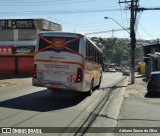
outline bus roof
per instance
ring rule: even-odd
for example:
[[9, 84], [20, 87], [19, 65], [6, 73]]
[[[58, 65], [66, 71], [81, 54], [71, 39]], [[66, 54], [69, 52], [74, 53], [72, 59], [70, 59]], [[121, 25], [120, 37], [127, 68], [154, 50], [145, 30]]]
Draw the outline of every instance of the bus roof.
[[45, 34], [43, 35], [48, 34], [55, 34], [59, 35], [60, 34], [64, 34], [77, 35], [84, 35], [85, 37], [85, 34], [83, 33], [72, 32], [68, 32], [56, 31], [41, 31], [43, 32], [39, 32], [39, 34]]

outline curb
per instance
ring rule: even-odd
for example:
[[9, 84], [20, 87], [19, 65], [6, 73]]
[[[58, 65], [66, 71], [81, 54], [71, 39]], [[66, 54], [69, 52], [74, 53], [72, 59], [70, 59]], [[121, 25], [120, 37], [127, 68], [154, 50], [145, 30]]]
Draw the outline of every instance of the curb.
[[119, 91], [115, 91], [115, 92], [111, 101], [107, 108], [106, 115], [107, 113], [107, 116], [117, 121], [118, 121], [119, 114], [121, 109], [122, 105], [123, 104], [126, 93], [128, 82], [128, 78], [126, 78], [124, 84], [125, 87], [122, 87]]
[[[113, 128], [117, 127], [119, 116], [121, 109], [121, 108], [123, 104], [127, 88], [128, 82], [128, 77], [124, 79], [123, 85], [122, 87], [117, 89], [118, 90], [114, 90], [114, 91], [110, 98], [109, 99], [109, 100], [105, 105], [99, 114], [99, 116], [96, 120], [94, 124], [95, 124], [94, 126], [102, 127], [100, 126], [111, 128], [109, 127]], [[106, 133], [104, 134], [108, 136], [112, 136], [114, 135], [114, 131], [106, 134]]]

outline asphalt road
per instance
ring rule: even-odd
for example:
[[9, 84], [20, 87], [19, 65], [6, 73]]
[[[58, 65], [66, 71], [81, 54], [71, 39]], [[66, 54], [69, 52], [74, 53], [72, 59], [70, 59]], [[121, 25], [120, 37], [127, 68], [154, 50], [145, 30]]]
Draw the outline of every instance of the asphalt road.
[[[111, 108], [106, 108], [106, 103], [111, 100], [111, 96], [113, 99], [113, 90], [118, 87], [114, 85], [126, 78], [120, 73], [104, 73], [102, 82], [100, 90], [95, 90], [91, 96], [87, 97], [86, 96], [76, 92], [72, 92], [60, 91], [58, 90], [54, 92], [48, 89], [40, 87], [33, 87], [31, 83], [31, 78], [22, 78], [10, 79], [0, 80], [3, 84], [0, 88], [0, 127], [60, 127], [65, 129], [65, 127], [74, 127], [81, 128], [79, 127], [97, 126], [102, 127], [107, 126], [111, 126], [110, 121], [105, 120], [105, 126], [104, 123], [104, 118], [98, 119], [96, 115], [105, 115], [108, 111], [108, 114], [113, 112]], [[124, 87], [122, 82], [118, 89], [122, 89]]]

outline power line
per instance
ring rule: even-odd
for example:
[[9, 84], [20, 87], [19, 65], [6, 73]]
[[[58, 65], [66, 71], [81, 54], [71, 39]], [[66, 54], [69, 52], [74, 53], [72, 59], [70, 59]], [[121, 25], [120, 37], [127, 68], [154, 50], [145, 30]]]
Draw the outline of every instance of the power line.
[[[86, 28], [87, 24], [88, 25], [93, 28], [99, 28], [103, 26], [103, 27], [107, 27], [106, 26], [106, 24], [97, 22], [97, 23], [92, 24], [88, 23], [83, 24], [79, 23], [77, 25], [76, 21], [75, 23], [69, 24], [65, 24], [65, 26], [70, 27], [76, 27], [77, 26], [82, 28]], [[107, 25], [109, 27], [115, 28], [118, 27], [119, 29], [119, 26], [118, 25], [113, 23], [114, 24], [110, 23]], [[128, 26], [127, 22], [124, 26]]]
[[15, 12], [6, 12], [8, 11], [2, 12], [0, 13], [2, 16], [7, 14], [11, 15], [14, 14], [19, 15], [23, 14], [24, 16], [24, 14], [29, 15], [34, 15], [32, 14], [37, 15], [46, 15], [61, 14], [73, 14], [82, 13], [86, 13], [101, 12], [107, 12], [105, 11], [110, 12], [119, 11], [119, 9], [97, 9], [83, 10], [80, 9], [76, 10], [58, 10], [44, 11], [25, 11], [17, 12], [19, 11]]
[[138, 22], [139, 25], [147, 35], [153, 38], [155, 38], [153, 36], [148, 33], [142, 25]]
[[137, 12], [138, 11], [151, 10], [160, 10], [159, 6], [158, 8], [146, 8], [142, 7], [140, 8], [136, 8]]
[[[113, 28], [112, 30], [104, 31], [100, 31], [96, 32], [86, 33], [86, 35], [101, 34], [104, 33], [113, 32], [113, 31]], [[124, 29], [117, 29], [115, 30], [114, 31], [124, 31]]]
[[[142, 13], [145, 9], [145, 11], [148, 10], [160, 10], [160, 8], [159, 7], [155, 8], [147, 8], [141, 7], [137, 7], [134, 9], [138, 12], [142, 11], [140, 12]], [[141, 27], [145, 33], [151, 37], [154, 38], [154, 37], [147, 32], [144, 28], [143, 26], [142, 28], [142, 25], [138, 22]]]
[[[120, 3], [119, 3], [121, 14], [121, 16], [122, 26], [124, 26], [124, 22], [122, 12], [122, 7]], [[124, 38], [125, 36], [125, 31], [124, 33]]]
[[[2, 2], [4, 3], [1, 2], [2, 5], [13, 6], [19, 6], [17, 5], [21, 6], [23, 3], [23, 6], [48, 6], [52, 4], [55, 6], [56, 5], [72, 4], [79, 3], [88, 2], [92, 1], [92, 2], [97, 0], [83, 0], [75, 2], [63, 2], [62, 0], [62, 2], [58, 0], [56, 1], [49, 1], [35, 2], [32, 1], [32, 5], [31, 2], [25, 2], [27, 1], [23, 2], [16, 2], [12, 3], [8, 2]], [[63, 1], [68, 1], [66, 0], [65, 0]]]
[[[34, 2], [33, 0], [29, 1], [28, 0], [26, 1], [26, 0], [14, 0], [14, 3], [10, 3], [10, 2], [13, 2], [13, 0], [4, 0], [5, 1], [1, 0], [1, 2], [2, 4], [5, 3], [5, 4], [15, 4], [16, 3], [17, 4], [18, 3], [18, 4], [24, 3], [26, 4], [29, 3], [30, 4], [32, 2], [32, 3], [38, 3], [38, 2]], [[40, 3], [49, 3], [49, 2], [62, 2], [62, 1], [69, 1], [69, 0], [45, 0], [40, 2]], [[90, 1], [90, 0], [89, 0]], [[92, 0], [91, 1], [92, 1]]]

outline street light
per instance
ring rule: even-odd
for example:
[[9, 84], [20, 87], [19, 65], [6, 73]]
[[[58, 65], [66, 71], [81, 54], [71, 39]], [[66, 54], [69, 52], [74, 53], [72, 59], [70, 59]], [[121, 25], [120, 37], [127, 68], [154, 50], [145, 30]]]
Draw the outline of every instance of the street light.
[[104, 19], [110, 19], [114, 21], [115, 22], [130, 34], [131, 40], [131, 83], [132, 85], [135, 81], [134, 68], [135, 70], [134, 66], [135, 56], [134, 58], [135, 50], [135, 43], [134, 39], [135, 41], [135, 36], [133, 36], [133, 32], [134, 34], [133, 30], [130, 32], [119, 23], [115, 20], [112, 18], [108, 17], [104, 17]]
[[104, 17], [104, 19], [110, 19], [117, 23], [119, 25], [130, 34], [130, 32], [119, 23], [114, 19], [110, 17]]

